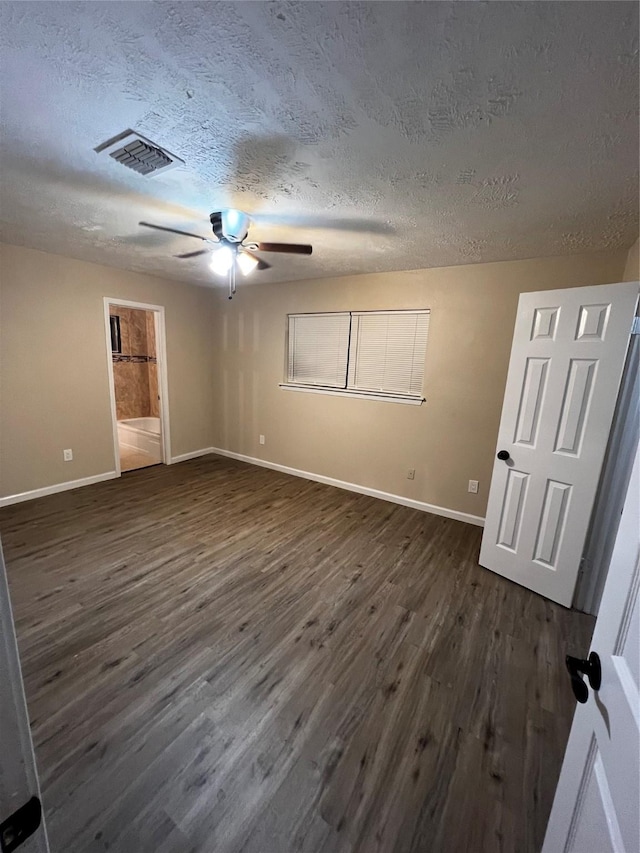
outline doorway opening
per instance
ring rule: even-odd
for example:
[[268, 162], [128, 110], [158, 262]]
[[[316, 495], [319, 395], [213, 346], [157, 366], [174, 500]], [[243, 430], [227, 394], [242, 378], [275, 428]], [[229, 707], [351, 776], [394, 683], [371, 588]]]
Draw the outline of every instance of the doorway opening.
[[164, 463], [168, 465], [171, 461], [168, 424], [164, 316], [164, 307], [128, 301], [105, 298], [105, 322], [114, 442], [114, 461], [117, 474]]

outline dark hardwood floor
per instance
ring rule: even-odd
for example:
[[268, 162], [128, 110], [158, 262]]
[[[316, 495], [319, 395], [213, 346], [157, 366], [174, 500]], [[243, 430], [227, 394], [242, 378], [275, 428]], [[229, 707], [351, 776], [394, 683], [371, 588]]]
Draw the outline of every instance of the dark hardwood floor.
[[563, 664], [565, 652], [586, 653], [594, 620], [555, 605], [477, 566], [480, 528], [214, 456], [133, 472], [113, 481], [3, 509], [0, 522], [53, 853], [297, 853], [538, 853], [575, 705]]

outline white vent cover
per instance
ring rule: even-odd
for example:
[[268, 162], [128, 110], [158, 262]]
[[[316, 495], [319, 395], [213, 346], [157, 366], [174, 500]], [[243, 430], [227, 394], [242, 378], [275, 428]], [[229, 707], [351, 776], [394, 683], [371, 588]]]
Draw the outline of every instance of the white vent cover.
[[104, 152], [108, 154], [118, 162], [144, 176], [149, 176], [158, 174], [185, 163], [181, 159], [134, 131], [129, 129], [99, 145], [94, 150], [98, 153]]

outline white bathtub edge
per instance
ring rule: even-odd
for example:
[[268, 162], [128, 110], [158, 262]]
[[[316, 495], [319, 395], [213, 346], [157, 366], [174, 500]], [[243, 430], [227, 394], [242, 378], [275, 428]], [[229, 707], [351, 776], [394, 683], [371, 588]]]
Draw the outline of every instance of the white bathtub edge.
[[148, 454], [159, 461], [162, 461], [162, 454], [161, 435], [139, 427], [134, 427], [128, 424], [124, 421], [117, 421], [117, 428], [118, 440], [120, 447], [124, 446], [133, 449], [141, 451]]
[[[150, 434], [156, 436], [160, 436], [162, 427], [160, 418], [153, 416], [142, 416], [138, 418], [123, 419], [116, 422], [118, 426], [126, 429], [138, 431]], [[137, 422], [154, 420], [154, 426], [157, 426], [157, 429], [150, 429], [146, 426], [142, 426]]]

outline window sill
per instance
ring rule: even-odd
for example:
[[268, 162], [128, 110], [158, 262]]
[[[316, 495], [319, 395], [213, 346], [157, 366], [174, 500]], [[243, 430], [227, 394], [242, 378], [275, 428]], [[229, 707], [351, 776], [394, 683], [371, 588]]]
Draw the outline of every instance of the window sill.
[[299, 385], [287, 383], [280, 383], [279, 387], [284, 390], [355, 398], [405, 404], [408, 405], [420, 406], [425, 401], [425, 397], [398, 395], [376, 392], [359, 391], [348, 389], [339, 389], [328, 387]]

